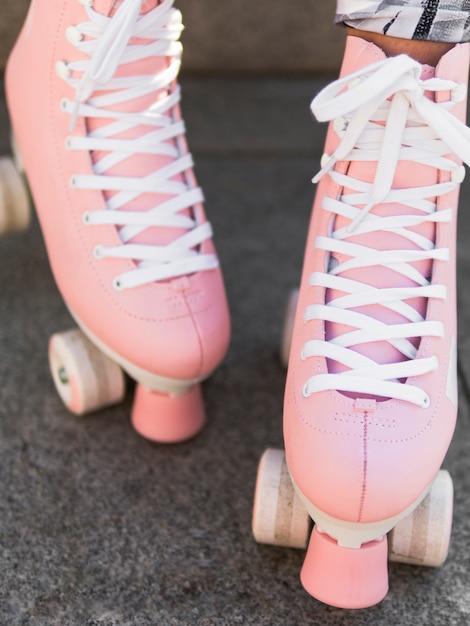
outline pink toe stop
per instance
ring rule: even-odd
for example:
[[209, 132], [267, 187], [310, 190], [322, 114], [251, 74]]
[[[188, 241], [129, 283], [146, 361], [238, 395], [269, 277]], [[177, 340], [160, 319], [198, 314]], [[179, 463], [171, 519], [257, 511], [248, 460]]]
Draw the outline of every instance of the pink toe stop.
[[205, 415], [200, 385], [196, 385], [183, 395], [173, 396], [145, 389], [142, 385], [137, 384], [131, 417], [135, 430], [145, 438], [162, 443], [178, 443], [194, 437], [202, 428], [205, 422]]
[[301, 573], [301, 581], [306, 591], [315, 598], [329, 605], [347, 609], [354, 609], [370, 607], [380, 602], [388, 592], [387, 547], [386, 536], [379, 540], [368, 543], [357, 549], [340, 547], [331, 537], [318, 531], [316, 526], [312, 533], [307, 553]]

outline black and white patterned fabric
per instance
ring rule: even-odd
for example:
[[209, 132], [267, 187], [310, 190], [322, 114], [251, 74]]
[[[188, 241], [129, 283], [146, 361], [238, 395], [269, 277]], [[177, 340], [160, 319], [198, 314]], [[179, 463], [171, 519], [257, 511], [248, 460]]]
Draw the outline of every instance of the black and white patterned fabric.
[[457, 43], [470, 40], [470, 0], [337, 0], [336, 23], [343, 23], [356, 28], [403, 38]]

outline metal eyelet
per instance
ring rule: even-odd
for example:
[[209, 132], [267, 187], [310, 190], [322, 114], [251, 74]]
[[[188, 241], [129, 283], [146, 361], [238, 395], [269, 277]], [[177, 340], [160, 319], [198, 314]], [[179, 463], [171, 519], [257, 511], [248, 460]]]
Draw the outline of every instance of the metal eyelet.
[[304, 398], [308, 398], [312, 395], [308, 390], [308, 383], [306, 383], [303, 388], [302, 390], [302, 394]]
[[102, 260], [104, 255], [103, 254], [104, 246], [100, 244], [97, 244], [93, 250], [93, 254], [94, 258], [98, 260]]
[[55, 66], [55, 70], [57, 75], [61, 78], [65, 80], [69, 79], [71, 74], [68, 65], [65, 61], [58, 61]]
[[429, 408], [431, 404], [431, 400], [429, 396], [426, 393], [425, 395], [422, 402], [422, 407], [423, 409], [427, 409]]
[[456, 169], [451, 172], [451, 178], [452, 182], [458, 184], [462, 183], [465, 178], [466, 174], [466, 171], [464, 166], [462, 165]]
[[66, 30], [65, 36], [66, 36], [67, 41], [76, 47], [79, 43], [80, 44], [83, 39], [83, 37], [79, 30], [74, 26], [69, 26]]
[[337, 118], [336, 117], [333, 123], [333, 127], [335, 131], [339, 136], [343, 134], [347, 130], [349, 123], [349, 121], [343, 116], [341, 116]]
[[113, 281], [113, 286], [116, 291], [122, 291], [124, 288], [121, 281], [119, 277], [116, 277]]

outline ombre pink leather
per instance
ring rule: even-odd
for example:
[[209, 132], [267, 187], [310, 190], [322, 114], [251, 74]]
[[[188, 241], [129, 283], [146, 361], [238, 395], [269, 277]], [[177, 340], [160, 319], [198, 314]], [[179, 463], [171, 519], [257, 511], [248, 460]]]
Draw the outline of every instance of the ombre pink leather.
[[[436, 354], [439, 360], [439, 371], [409, 381], [423, 389], [431, 399], [430, 408], [424, 409], [403, 401], [360, 398], [334, 391], [325, 391], [305, 398], [301, 392], [307, 380], [314, 375], [328, 372], [325, 358], [300, 359], [302, 347], [309, 340], [343, 333], [344, 329], [326, 325], [321, 321], [303, 322], [304, 309], [311, 304], [324, 303], [327, 296], [323, 288], [307, 286], [312, 272], [325, 270], [325, 252], [314, 248], [315, 238], [319, 235], [328, 236], [330, 215], [320, 207], [324, 193], [336, 198], [340, 190], [326, 175], [320, 182], [316, 194], [307, 243], [286, 386], [284, 410], [284, 433], [287, 461], [293, 479], [305, 497], [325, 514], [347, 522], [377, 522], [399, 514], [415, 502], [431, 483], [445, 456], [454, 431], [457, 409], [447, 388], [454, 374], [451, 360], [452, 342], [456, 342], [455, 267], [455, 238], [458, 191], [438, 199], [438, 211], [452, 206], [455, 215], [452, 224], [437, 224], [437, 247], [450, 248], [450, 262], [434, 261], [432, 283], [447, 285], [447, 299], [443, 301], [435, 299], [429, 301], [426, 320], [444, 320], [445, 334], [443, 339], [422, 337], [417, 358]], [[444, 56], [436, 70], [436, 76], [467, 84], [469, 57], [469, 46], [465, 44], [457, 46]], [[373, 45], [357, 38], [348, 38], [342, 77], [381, 58], [384, 54]], [[396, 174], [404, 186], [414, 187], [436, 179], [436, 172], [401, 163]], [[388, 346], [381, 358], [382, 344], [367, 344], [365, 351], [378, 361], [393, 361], [394, 357]], [[383, 271], [372, 270], [367, 282], [389, 287], [391, 278]], [[373, 177], [372, 164], [355, 162], [356, 177]], [[330, 155], [339, 141], [330, 125], [324, 150]], [[466, 106], [464, 101], [454, 106], [453, 113], [463, 120]], [[373, 247], [394, 247], [392, 242], [375, 237]], [[336, 168], [344, 172], [349, 164], [337, 163]], [[424, 313], [423, 303], [416, 300], [414, 305]], [[428, 77], [431, 69], [423, 68], [424, 76]], [[392, 315], [388, 322], [398, 323]], [[362, 269], [362, 281], [367, 270]]]
[[[182, 381], [204, 378], [219, 364], [226, 352], [229, 340], [230, 324], [223, 280], [219, 270], [206, 271], [161, 283], [155, 283], [118, 292], [113, 287], [113, 277], [133, 268], [133, 261], [116, 259], [94, 259], [93, 252], [96, 245], [113, 246], [121, 243], [115, 226], [86, 226], [82, 220], [84, 211], [103, 210], [107, 207], [101, 191], [73, 189], [69, 181], [74, 174], [93, 174], [92, 155], [83, 151], [69, 151], [64, 146], [69, 133], [70, 116], [61, 110], [62, 97], [74, 99], [74, 92], [55, 72], [57, 61], [76, 61], [80, 55], [65, 37], [67, 27], [88, 20], [84, 8], [77, 0], [32, 0], [27, 19], [7, 65], [6, 76], [7, 99], [14, 133], [20, 150], [43, 232], [54, 277], [67, 305], [83, 326], [124, 359], [152, 374]], [[95, 9], [107, 14], [114, 3], [110, 0], [95, 2]], [[73, 135], [86, 135], [85, 121], [79, 117]], [[202, 247], [204, 252], [213, 252], [213, 244], [207, 241]], [[127, 175], [139, 175], [134, 161]], [[193, 208], [205, 222], [203, 207], [198, 206]], [[143, 2], [143, 10], [151, 9], [155, 2]], [[174, 116], [179, 117], [179, 109], [175, 107]]]

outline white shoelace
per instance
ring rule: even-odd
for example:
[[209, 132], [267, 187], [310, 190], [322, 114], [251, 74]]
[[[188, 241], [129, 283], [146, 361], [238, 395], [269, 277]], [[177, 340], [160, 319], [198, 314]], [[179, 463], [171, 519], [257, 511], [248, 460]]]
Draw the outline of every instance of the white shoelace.
[[[465, 96], [465, 86], [437, 78], [421, 81], [421, 65], [404, 55], [379, 61], [329, 85], [312, 102], [312, 111], [320, 121], [335, 120], [335, 129], [341, 140], [333, 155], [324, 155], [321, 169], [314, 182], [326, 174], [338, 185], [351, 191], [337, 199], [329, 197], [323, 199], [322, 209], [351, 221], [346, 227], [334, 229], [329, 237], [318, 236], [313, 245], [329, 254], [342, 255], [348, 259], [331, 265], [329, 271], [312, 273], [309, 284], [344, 293], [327, 304], [307, 305], [304, 321], [317, 320], [339, 324], [355, 329], [328, 341], [312, 340], [303, 345], [302, 358], [323, 357], [338, 362], [344, 371], [312, 376], [305, 384], [303, 392], [306, 397], [318, 391], [335, 390], [404, 400], [422, 407], [429, 406], [430, 398], [419, 386], [401, 381], [437, 370], [439, 364], [436, 356], [416, 358], [418, 350], [409, 339], [444, 336], [443, 322], [427, 320], [405, 300], [420, 298], [446, 299], [446, 286], [432, 283], [411, 264], [421, 261], [448, 261], [449, 249], [436, 247], [434, 242], [411, 229], [416, 226], [451, 222], [452, 208], [436, 211], [436, 204], [430, 201], [455, 189], [463, 179], [464, 169], [445, 155], [454, 154], [470, 164], [470, 130], [450, 113], [453, 103], [435, 103], [425, 96], [425, 92], [451, 92], [452, 100], [461, 101]], [[392, 189], [397, 164], [402, 160], [418, 162], [450, 173], [450, 181], [404, 189]], [[379, 288], [340, 275], [347, 270], [374, 266], [393, 270], [415, 283], [417, 287]], [[351, 235], [379, 232], [397, 235], [414, 244], [415, 249], [379, 250], [348, 241]], [[380, 364], [354, 350], [354, 346], [371, 342], [389, 342], [405, 359], [399, 362]], [[333, 170], [338, 161], [377, 161], [375, 180], [370, 184]], [[354, 309], [368, 305], [379, 305], [401, 315], [407, 322], [399, 324], [386, 324]], [[413, 209], [409, 215], [379, 216], [370, 211], [380, 203], [396, 203]]]
[[[192, 156], [184, 152], [182, 137], [185, 132], [184, 122], [173, 119], [172, 110], [180, 100], [180, 89], [174, 82], [179, 72], [182, 47], [178, 39], [183, 28], [181, 13], [173, 8], [173, 0], [165, 0], [144, 15], [140, 15], [142, 0], [125, 0], [111, 18], [93, 11], [92, 0], [78, 0], [84, 7], [90, 21], [67, 28], [67, 39], [82, 53], [90, 58], [70, 63], [58, 62], [57, 73], [76, 91], [75, 100], [63, 99], [62, 109], [71, 115], [72, 133], [78, 117], [114, 120], [84, 137], [70, 136], [67, 140], [67, 149], [106, 152], [106, 156], [94, 164], [94, 175], [75, 174], [71, 182], [74, 188], [115, 192], [107, 201], [107, 210], [90, 210], [82, 216], [87, 225], [113, 224], [118, 230], [123, 245], [112, 247], [97, 246], [94, 253], [97, 258], [109, 257], [135, 260], [136, 268], [115, 277], [115, 289], [125, 289], [216, 268], [219, 263], [215, 255], [201, 253], [200, 245], [213, 236], [209, 222], [200, 224], [190, 209], [204, 200], [201, 188], [191, 187], [184, 174], [193, 166]], [[164, 155], [172, 158], [171, 163], [144, 177], [107, 176], [103, 173], [135, 154]], [[144, 76], [114, 77], [119, 66], [157, 56], [171, 59], [166, 69], [156, 74]], [[147, 245], [132, 243], [131, 239], [151, 227], [183, 229], [184, 233], [166, 245]], [[126, 210], [126, 206], [141, 194], [165, 194], [171, 198], [146, 211]], [[150, 107], [138, 112], [110, 111], [112, 107], [157, 92], [158, 96]], [[123, 139], [116, 136], [142, 125], [156, 129], [135, 139]], [[133, 38], [152, 42], [143, 44], [129, 42]], [[180, 174], [185, 182], [174, 180]], [[98, 90], [106, 93], [92, 96]]]

